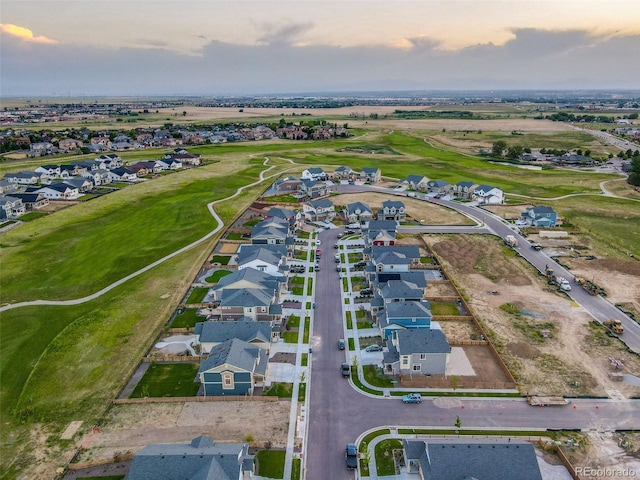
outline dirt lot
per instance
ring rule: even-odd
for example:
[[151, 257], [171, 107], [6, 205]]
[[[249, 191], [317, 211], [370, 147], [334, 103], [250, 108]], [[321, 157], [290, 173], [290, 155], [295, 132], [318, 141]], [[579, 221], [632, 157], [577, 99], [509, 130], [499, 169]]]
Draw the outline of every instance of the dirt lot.
[[[589, 328], [590, 317], [584, 310], [548, 286], [545, 280], [530, 266], [518, 258], [505, 255], [501, 241], [490, 237], [460, 235], [456, 236], [425, 236], [426, 240], [443, 260], [446, 271], [456, 279], [474, 312], [496, 336], [495, 344], [503, 351], [503, 356], [517, 380], [523, 393], [574, 395], [591, 395], [630, 396], [640, 394], [640, 388], [610, 380], [608, 374], [613, 371], [608, 357], [624, 360], [624, 368], [615, 372], [640, 376], [640, 358], [626, 352], [619, 342], [606, 336], [603, 330]], [[497, 295], [488, 294], [497, 290]]]
[[[187, 442], [200, 435], [207, 435], [220, 442], [244, 442], [250, 434], [253, 438], [252, 444], [260, 445], [270, 440], [275, 448], [286, 446], [288, 429], [290, 405], [290, 401], [266, 402], [227, 402], [150, 404], [134, 404], [116, 405], [111, 409], [98, 433], [93, 434], [88, 441], [85, 439], [87, 449], [78, 461], [80, 462], [109, 457], [117, 453], [134, 452], [149, 444]], [[260, 422], [246, 422], [251, 419], [259, 418]]]
[[[472, 225], [473, 223], [464, 216], [452, 210], [422, 201], [409, 198], [402, 198], [408, 216], [425, 224], [446, 225]], [[330, 198], [335, 205], [345, 206], [350, 203], [361, 202], [368, 204], [374, 213], [381, 207], [382, 202], [389, 199], [388, 195], [376, 193], [359, 193], [355, 194], [342, 194]]]

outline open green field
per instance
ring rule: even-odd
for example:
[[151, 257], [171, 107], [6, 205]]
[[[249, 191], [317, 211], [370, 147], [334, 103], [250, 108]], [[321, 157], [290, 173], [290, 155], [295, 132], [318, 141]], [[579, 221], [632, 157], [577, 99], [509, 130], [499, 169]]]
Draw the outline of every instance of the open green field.
[[0, 272], [0, 282], [3, 286], [0, 298], [0, 302], [9, 303], [37, 299], [61, 300], [81, 297], [92, 293], [168, 254], [196, 240], [215, 228], [216, 223], [205, 206], [210, 202], [231, 195], [238, 187], [253, 182], [264, 167], [260, 165], [248, 166], [241, 170], [229, 166], [228, 175], [216, 176], [216, 169], [206, 167], [181, 172], [110, 194], [83, 205], [76, 205], [8, 232], [0, 237], [0, 262], [3, 266]]

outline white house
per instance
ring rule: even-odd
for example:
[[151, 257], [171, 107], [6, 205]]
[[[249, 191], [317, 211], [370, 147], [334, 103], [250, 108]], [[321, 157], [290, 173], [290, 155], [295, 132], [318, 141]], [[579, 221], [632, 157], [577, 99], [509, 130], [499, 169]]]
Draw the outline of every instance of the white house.
[[487, 185], [480, 185], [473, 191], [472, 196], [472, 200], [478, 202], [478, 204], [500, 204], [504, 203], [504, 192], [499, 188]]
[[56, 200], [74, 200], [78, 198], [79, 194], [79, 189], [63, 183], [55, 183], [35, 190], [36, 193], [42, 193], [47, 199]]

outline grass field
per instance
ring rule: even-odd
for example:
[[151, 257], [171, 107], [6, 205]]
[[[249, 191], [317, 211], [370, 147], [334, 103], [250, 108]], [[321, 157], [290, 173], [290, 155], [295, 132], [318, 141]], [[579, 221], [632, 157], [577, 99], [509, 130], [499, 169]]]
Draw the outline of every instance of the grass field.
[[206, 296], [210, 289], [206, 287], [195, 287], [191, 292], [185, 303], [188, 304], [198, 304], [202, 302]]
[[154, 397], [171, 397], [194, 396], [197, 394], [200, 384], [194, 381], [198, 371], [199, 364], [195, 363], [179, 363], [175, 364], [151, 364], [148, 369], [130, 396], [131, 398]]
[[176, 315], [171, 323], [170, 327], [175, 328], [193, 328], [196, 323], [206, 321], [206, 318], [201, 316], [197, 315], [197, 309], [189, 308], [185, 308], [181, 314]]
[[215, 270], [213, 274], [206, 278], [205, 279], [206, 282], [212, 283], [216, 283], [222, 278], [232, 273], [231, 271], [227, 270]]
[[[4, 234], [1, 239], [0, 263], [4, 266], [0, 272], [0, 281], [2, 285], [1, 303], [13, 303], [37, 298], [60, 300], [88, 295], [199, 238], [215, 227], [216, 223], [206, 208], [207, 202], [230, 195], [240, 186], [255, 180], [262, 166], [254, 166], [228, 176], [214, 177], [215, 171], [205, 171], [206, 167], [182, 172], [102, 197], [87, 204], [74, 206], [25, 225]], [[40, 259], [35, 268], [34, 259]], [[65, 244], [63, 250], [56, 247]], [[52, 248], [57, 252], [51, 256]]]
[[454, 316], [459, 315], [459, 311], [455, 304], [451, 302], [446, 302], [430, 301], [431, 310], [433, 315]]
[[256, 473], [260, 476], [269, 478], [282, 479], [284, 475], [285, 451], [281, 450], [261, 450], [256, 454], [257, 471]]

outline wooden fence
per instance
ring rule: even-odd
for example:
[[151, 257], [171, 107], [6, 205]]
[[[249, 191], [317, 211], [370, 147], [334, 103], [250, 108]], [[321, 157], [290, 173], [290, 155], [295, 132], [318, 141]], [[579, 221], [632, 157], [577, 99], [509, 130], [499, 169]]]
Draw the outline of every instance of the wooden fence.
[[271, 402], [275, 402], [279, 401], [279, 397], [269, 396], [253, 396], [231, 395], [227, 395], [225, 396], [203, 396], [181, 397], [151, 397], [114, 399], [112, 404], [125, 404], [166, 403], [197, 402], [215, 402], [238, 401], [248, 401]]
[[85, 462], [73, 463], [69, 463], [67, 467], [71, 470], [79, 470], [83, 469], [96, 467], [109, 464], [123, 462], [128, 461], [133, 459], [135, 454], [133, 453], [118, 453], [106, 458], [98, 459], [90, 461]]
[[142, 362], [147, 363], [153, 363], [151, 362], [160, 363], [194, 363], [199, 362], [208, 358], [208, 355], [191, 356], [165, 355], [160, 356], [156, 356], [152, 357], [149, 356], [143, 357]]
[[453, 340], [448, 342], [452, 346], [485, 346], [489, 343], [488, 341], [476, 340]]
[[458, 316], [446, 315], [433, 315], [432, 320], [435, 321], [473, 321], [475, 317], [471, 316], [457, 315]]
[[[515, 379], [504, 362], [501, 356], [491, 342], [488, 342], [487, 345], [498, 363], [503, 372], [508, 377], [509, 383], [513, 384], [514, 389], [516, 385]], [[442, 269], [442, 274], [450, 283], [454, 290], [459, 296], [459, 300], [465, 308], [467, 312], [472, 312], [472, 310], [469, 306], [464, 298], [460, 293], [455, 283], [449, 277], [445, 269]], [[471, 319], [480, 333], [485, 339], [489, 338], [484, 329], [475, 316], [474, 314]], [[441, 265], [442, 261], [435, 252], [432, 251], [424, 240], [424, 238], [422, 238], [425, 248], [432, 254], [434, 259]]]

